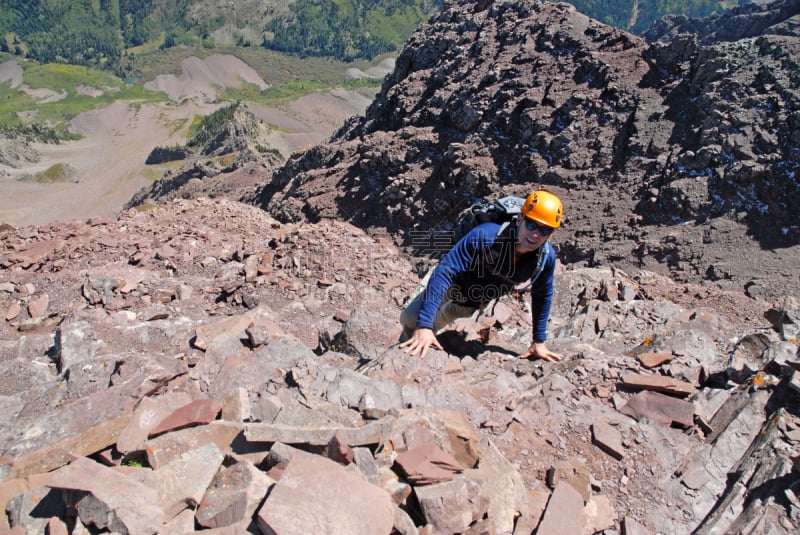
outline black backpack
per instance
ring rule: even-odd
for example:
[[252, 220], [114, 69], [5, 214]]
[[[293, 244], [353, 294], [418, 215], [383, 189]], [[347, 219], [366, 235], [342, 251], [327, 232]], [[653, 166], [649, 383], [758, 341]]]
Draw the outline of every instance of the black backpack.
[[489, 201], [484, 199], [480, 200], [467, 209], [460, 215], [458, 220], [454, 227], [452, 239], [452, 246], [471, 230], [478, 225], [487, 222], [493, 222], [501, 224], [512, 221], [517, 214], [519, 214], [526, 199], [514, 196], [507, 196], [494, 201]]
[[479, 224], [487, 222], [493, 222], [501, 224], [512, 221], [515, 216], [520, 213], [525, 199], [513, 196], [507, 196], [494, 201], [483, 199], [478, 200], [460, 214], [454, 225], [448, 230], [436, 230], [424, 236], [414, 235], [414, 245], [417, 255], [429, 258], [433, 260], [440, 260], [462, 238], [471, 230]]

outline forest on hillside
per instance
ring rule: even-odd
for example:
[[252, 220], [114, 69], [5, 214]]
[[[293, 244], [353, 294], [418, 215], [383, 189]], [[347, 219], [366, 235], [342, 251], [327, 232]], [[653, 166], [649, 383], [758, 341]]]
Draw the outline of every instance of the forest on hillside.
[[[369, 59], [399, 49], [421, 23], [442, 7], [444, 0], [295, 0], [284, 10], [262, 20], [229, 19], [236, 14], [207, 2], [203, 4], [204, 17], [190, 16], [190, 10], [204, 0], [0, 0], [0, 50], [44, 63], [67, 63], [104, 68], [124, 77], [133, 74], [132, 52], [138, 47], [167, 48], [184, 44], [201, 44], [210, 48], [217, 46], [212, 37], [213, 31], [226, 25], [235, 30], [247, 26], [263, 38], [259, 44], [240, 38], [239, 46], [262, 46], [282, 52], [304, 56], [332, 57], [340, 60]], [[742, 0], [572, 0], [573, 4], [582, 12], [605, 23], [641, 34], [657, 19], [665, 14], [681, 14], [700, 17], [737, 5]]]
[[434, 12], [442, 8], [443, 0], [297, 0], [290, 5], [291, 16], [273, 19], [266, 26], [269, 37], [264, 39], [264, 46], [279, 51], [301, 55], [330, 56], [347, 61], [355, 59], [371, 59], [381, 54], [397, 50], [421, 23]]
[[633, 33], [640, 34], [648, 30], [657, 19], [667, 14], [680, 14], [700, 18], [729, 9], [748, 2], [741, 0], [731, 0], [727, 1], [715, 0], [566, 0], [583, 13], [610, 25], [627, 30]]

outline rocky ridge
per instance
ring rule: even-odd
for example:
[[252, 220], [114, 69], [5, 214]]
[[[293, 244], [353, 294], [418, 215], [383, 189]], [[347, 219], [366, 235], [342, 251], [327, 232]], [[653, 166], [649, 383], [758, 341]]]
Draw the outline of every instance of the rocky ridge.
[[[555, 533], [795, 533], [800, 525], [799, 325], [792, 212], [796, 106], [796, 2], [781, 2], [749, 12], [770, 22], [729, 42], [666, 29], [653, 45], [588, 19], [565, 5], [525, 1], [451, 5], [412, 39], [365, 119], [352, 118], [330, 142], [297, 155], [273, 175], [273, 163], [256, 162], [235, 171], [198, 175], [151, 193], [164, 204], [127, 210], [117, 219], [0, 229], [0, 415], [0, 501], [14, 533]], [[411, 359], [396, 347], [399, 309], [418, 281], [418, 260], [396, 245], [421, 249], [432, 230], [443, 229], [473, 196], [526, 191], [532, 179], [559, 192], [567, 200], [569, 222], [553, 239], [561, 254], [549, 344], [567, 358], [554, 364], [517, 359], [531, 337], [524, 294], [510, 297], [439, 335], [446, 350]], [[230, 201], [180, 197], [238, 197], [255, 183], [262, 188], [244, 197], [269, 211]]]
[[559, 254], [564, 263], [652, 270], [686, 282], [702, 282], [767, 298], [799, 293], [800, 281], [796, 267], [800, 259], [798, 132], [800, 38], [797, 24], [800, 2], [792, 0], [743, 7], [708, 21], [666, 21], [651, 32], [652, 42], [592, 20], [565, 4], [527, 0], [481, 3], [453, 1], [410, 39], [365, 117], [352, 119], [328, 142], [296, 155], [243, 200], [259, 204], [281, 221], [341, 219], [363, 228], [386, 228], [405, 247], [419, 251], [427, 249], [426, 235], [450, 228], [458, 214], [477, 197], [524, 194], [534, 185], [553, 189], [565, 199], [567, 217]]
[[164, 176], [139, 191], [124, 205], [123, 209], [138, 207], [157, 199], [163, 202], [177, 198], [210, 197], [229, 197], [238, 195], [242, 189], [252, 186], [252, 179], [245, 179], [244, 185], [232, 175], [239, 169], [246, 168], [245, 177], [253, 177], [255, 170], [273, 170], [283, 161], [278, 152], [265, 152], [259, 149], [268, 144], [263, 139], [269, 129], [255, 117], [246, 104], [236, 103], [231, 114], [231, 119], [206, 135], [207, 139], [195, 146], [188, 146], [170, 149], [156, 147], [147, 158], [155, 163], [164, 163], [159, 159], [158, 154], [167, 154], [178, 160], [186, 160], [179, 169], [167, 171]]
[[117, 220], [0, 229], [0, 365], [4, 378], [2, 393], [0, 492], [13, 533], [196, 533], [551, 533], [558, 531], [589, 533], [793, 533], [800, 524], [797, 460], [800, 449], [798, 346], [800, 307], [791, 298], [776, 308], [737, 292], [676, 283], [653, 272], [559, 266], [550, 344], [568, 357], [554, 364], [517, 359], [531, 336], [525, 297], [513, 296], [440, 335], [446, 351], [433, 351], [424, 359], [410, 358], [396, 347], [399, 308], [418, 282], [411, 261], [385, 234], [368, 235], [346, 222], [280, 223], [259, 209], [226, 200], [175, 200], [147, 210], [127, 210]]

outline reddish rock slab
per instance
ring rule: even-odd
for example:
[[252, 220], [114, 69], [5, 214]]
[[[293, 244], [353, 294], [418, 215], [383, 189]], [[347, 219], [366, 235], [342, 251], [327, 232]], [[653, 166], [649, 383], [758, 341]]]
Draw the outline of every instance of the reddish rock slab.
[[[172, 461], [188, 451], [197, 449], [207, 444], [214, 444], [227, 455], [236, 455], [240, 452], [233, 450], [239, 444], [238, 437], [242, 436], [242, 425], [237, 423], [221, 421], [215, 421], [207, 425], [192, 427], [164, 434], [147, 441], [144, 446], [149, 466], [156, 470]], [[243, 441], [242, 447], [249, 444]], [[262, 456], [267, 456], [265, 451]]]
[[123, 454], [142, 449], [151, 431], [161, 422], [178, 408], [192, 402], [189, 393], [179, 392], [173, 392], [158, 398], [146, 397], [141, 400], [135, 410], [127, 426], [122, 430], [117, 441], [116, 449]]
[[622, 438], [620, 432], [614, 427], [606, 422], [601, 421], [593, 423], [591, 427], [593, 442], [601, 449], [616, 459], [621, 460], [625, 455], [625, 450], [622, 444]]
[[49, 304], [49, 297], [46, 293], [42, 295], [38, 296], [31, 299], [28, 304], [28, 312], [31, 318], [41, 318], [46, 315]]
[[393, 528], [394, 506], [388, 492], [367, 482], [363, 477], [324, 457], [304, 453], [295, 455], [257, 514], [258, 527], [263, 533], [278, 534], [328, 534], [339, 533], [351, 535], [389, 535]]
[[410, 482], [416, 485], [423, 485], [453, 480], [455, 474], [464, 470], [457, 460], [432, 443], [427, 443], [399, 453], [395, 461]]
[[687, 396], [696, 393], [696, 388], [690, 383], [665, 376], [658, 375], [632, 374], [627, 374], [622, 377], [623, 385], [630, 388], [642, 389], [665, 393]]
[[54, 472], [48, 483], [48, 487], [85, 492], [89, 494], [79, 500], [77, 506], [78, 514], [84, 524], [93, 524], [99, 528], [132, 535], [157, 533], [163, 522], [164, 513], [158, 505], [158, 495], [156, 491], [137, 481], [110, 468], [105, 467], [84, 457], [78, 457], [69, 464]]
[[436, 533], [464, 533], [473, 521], [473, 514], [468, 487], [464, 478], [460, 478], [455, 480], [416, 488], [415, 493], [427, 524], [433, 527]]
[[353, 449], [346, 444], [338, 437], [335, 435], [327, 445], [323, 453], [328, 458], [340, 464], [347, 465], [353, 462], [355, 457]]
[[220, 469], [215, 476], [198, 505], [196, 513], [197, 522], [203, 527], [212, 528], [217, 528], [235, 525], [243, 521], [251, 519], [270, 487], [276, 482], [248, 461], [242, 461], [231, 466]]
[[549, 501], [542, 520], [538, 528], [537, 533], [549, 534], [578, 535], [583, 533], [583, 521], [582, 514], [584, 507], [584, 501], [580, 494], [568, 482], [562, 481], [557, 484]]
[[643, 391], [638, 393], [629, 400], [627, 404], [620, 409], [621, 412], [637, 420], [646, 417], [665, 425], [677, 424], [686, 427], [692, 426], [695, 409], [692, 403], [663, 394], [649, 391]]
[[658, 353], [643, 353], [638, 356], [638, 358], [641, 364], [646, 368], [650, 369], [661, 365], [674, 359], [674, 355], [670, 354]]
[[56, 239], [52, 240], [45, 240], [34, 243], [26, 249], [12, 256], [12, 259], [16, 262], [22, 264], [22, 267], [28, 267], [42, 261], [65, 246], [66, 242], [61, 239]]
[[67, 463], [73, 454], [88, 455], [100, 451], [114, 444], [119, 433], [125, 426], [129, 420], [130, 414], [123, 414], [98, 423], [84, 427], [73, 434], [51, 444], [43, 445], [35, 450], [15, 458], [10, 464], [7, 475], [9, 479], [26, 477], [30, 475], [55, 469]]
[[207, 424], [216, 419], [222, 408], [222, 401], [211, 399], [203, 399], [193, 401], [176, 410], [164, 419], [150, 431], [149, 436], [153, 437], [166, 432], [181, 429], [188, 427]]

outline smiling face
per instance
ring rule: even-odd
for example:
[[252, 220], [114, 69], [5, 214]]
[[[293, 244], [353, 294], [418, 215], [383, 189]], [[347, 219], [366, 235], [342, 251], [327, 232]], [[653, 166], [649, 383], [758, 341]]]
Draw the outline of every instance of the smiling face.
[[520, 214], [517, 219], [517, 236], [516, 253], [520, 255], [535, 251], [547, 241], [552, 232], [548, 236], [544, 236], [541, 229], [549, 228], [542, 225], [539, 225]]

